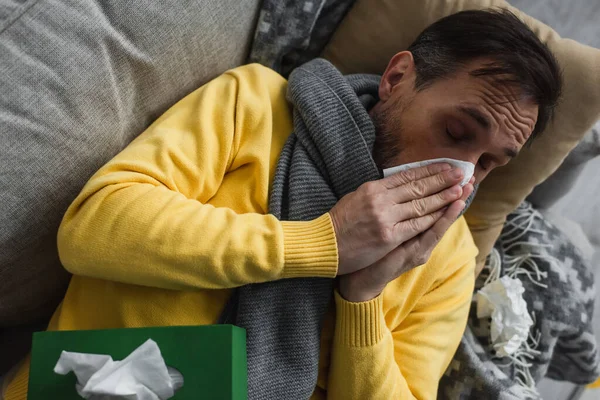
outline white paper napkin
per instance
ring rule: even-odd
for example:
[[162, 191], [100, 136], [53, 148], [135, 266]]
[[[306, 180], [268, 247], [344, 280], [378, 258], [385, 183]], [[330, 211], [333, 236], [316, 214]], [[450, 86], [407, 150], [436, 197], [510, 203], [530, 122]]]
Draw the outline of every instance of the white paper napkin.
[[475, 165], [469, 162], [448, 158], [438, 158], [434, 159], [426, 160], [401, 165], [383, 170], [384, 177], [386, 177], [399, 172], [414, 168], [416, 168], [436, 163], [447, 163], [455, 167], [463, 170], [464, 177], [460, 185], [463, 186], [467, 184], [470, 180], [474, 173]]
[[490, 335], [493, 346], [498, 356], [503, 357], [514, 353], [528, 337], [529, 331], [533, 323], [527, 309], [527, 304], [523, 298], [524, 288], [521, 281], [507, 276], [503, 276], [483, 287], [477, 294], [477, 318], [491, 317], [491, 330]]
[[175, 369], [167, 367], [156, 342], [149, 339], [121, 361], [114, 361], [110, 356], [106, 355], [79, 353], [63, 351], [54, 369], [55, 373], [65, 375], [72, 371], [77, 377], [76, 391], [85, 399], [98, 400], [118, 399], [137, 400], [165, 400], [174, 396], [176, 390], [183, 386], [183, 376]]

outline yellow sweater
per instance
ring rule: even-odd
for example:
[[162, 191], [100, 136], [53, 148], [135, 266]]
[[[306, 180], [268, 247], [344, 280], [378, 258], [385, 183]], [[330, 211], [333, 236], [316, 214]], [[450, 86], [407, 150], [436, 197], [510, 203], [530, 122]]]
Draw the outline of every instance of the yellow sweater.
[[[279, 153], [292, 128], [291, 110], [285, 99], [286, 81], [276, 73], [256, 64], [231, 70], [182, 99], [92, 177], [66, 213], [58, 234], [59, 255], [65, 268], [74, 274], [64, 300], [52, 318], [48, 330], [73, 330], [153, 326], [214, 324], [235, 286], [293, 277], [336, 277], [337, 267], [337, 245], [329, 213], [309, 222], [281, 222], [267, 212], [269, 192]], [[381, 296], [366, 303], [349, 303], [337, 294], [323, 328], [319, 378], [312, 399], [435, 399], [438, 381], [453, 356], [465, 327], [473, 285], [476, 249], [463, 217], [450, 228], [426, 264], [408, 272], [389, 284]], [[26, 361], [7, 391], [7, 400], [26, 399], [28, 365]]]

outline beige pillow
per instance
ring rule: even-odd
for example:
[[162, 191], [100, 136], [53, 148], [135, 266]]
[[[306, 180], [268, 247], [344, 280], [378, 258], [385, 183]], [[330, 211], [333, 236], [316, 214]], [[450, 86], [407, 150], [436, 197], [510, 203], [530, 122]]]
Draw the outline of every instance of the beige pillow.
[[399, 51], [406, 49], [423, 29], [440, 18], [463, 10], [496, 7], [508, 8], [520, 17], [547, 44], [557, 57], [564, 72], [564, 84], [563, 97], [554, 119], [540, 137], [536, 138], [531, 148], [522, 150], [519, 156], [504, 167], [494, 170], [481, 185], [475, 200], [466, 214], [467, 219], [480, 253], [477, 260], [480, 269], [499, 235], [507, 214], [516, 208], [536, 186], [550, 176], [558, 167], [570, 151], [600, 117], [600, 50], [589, 47], [568, 39], [563, 39], [552, 29], [501, 0], [358, 0], [338, 28], [322, 55], [345, 73], [383, 73], [390, 58]]

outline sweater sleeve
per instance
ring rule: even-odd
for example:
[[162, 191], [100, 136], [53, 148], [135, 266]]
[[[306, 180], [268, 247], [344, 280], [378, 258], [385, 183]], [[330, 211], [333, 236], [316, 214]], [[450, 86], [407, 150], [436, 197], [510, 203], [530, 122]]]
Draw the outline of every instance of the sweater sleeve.
[[383, 294], [368, 302], [358, 303], [347, 302], [336, 292], [336, 323], [327, 391], [329, 399], [383, 399], [436, 399], [438, 382], [454, 355], [464, 331], [474, 284], [475, 253], [465, 261], [463, 252], [463, 262], [454, 266], [450, 275], [444, 278], [441, 283], [422, 297], [412, 311], [393, 329], [388, 328], [383, 310]]
[[[307, 222], [280, 222], [272, 215], [257, 213], [236, 213], [233, 209], [206, 204], [217, 194], [226, 174], [248, 160], [236, 161], [236, 156], [246, 139], [258, 134], [257, 129], [267, 138], [271, 134], [269, 122], [280, 116], [268, 117], [272, 106], [259, 89], [272, 84], [284, 91], [285, 80], [273, 72], [260, 71], [260, 66], [243, 67], [250, 84], [240, 77], [243, 73], [224, 74], [187, 96], [170, 109], [120, 153], [93, 176], [66, 212], [58, 232], [58, 248], [61, 261], [66, 269], [74, 274], [132, 284], [170, 289], [187, 290], [198, 288], [226, 288], [292, 277], [335, 277], [337, 270], [337, 248], [332, 224], [328, 214]], [[266, 108], [267, 118], [259, 114], [260, 107]], [[266, 82], [256, 83], [260, 73]]]

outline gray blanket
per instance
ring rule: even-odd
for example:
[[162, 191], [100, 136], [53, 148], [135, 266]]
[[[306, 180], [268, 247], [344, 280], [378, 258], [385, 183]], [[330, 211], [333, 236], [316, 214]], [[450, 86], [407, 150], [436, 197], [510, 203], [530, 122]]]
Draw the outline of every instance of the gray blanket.
[[[372, 75], [355, 75], [345, 77], [326, 60], [316, 59], [295, 70], [290, 76], [287, 97], [293, 108], [294, 130], [285, 145], [278, 162], [268, 210], [280, 220], [312, 220], [329, 211], [341, 197], [355, 190], [363, 183], [381, 178], [381, 174], [371, 155], [375, 137], [375, 130], [367, 111], [376, 101], [379, 77]], [[312, 393], [317, 380], [322, 320], [333, 295], [333, 279], [317, 278], [298, 278], [245, 286], [238, 289], [222, 316], [221, 322], [233, 322], [247, 330], [248, 378], [249, 399], [308, 399]]]
[[475, 296], [473, 301], [466, 331], [452, 362], [440, 382], [438, 394], [439, 399], [505, 399], [540, 399], [535, 385], [545, 376], [557, 380], [564, 380], [579, 384], [592, 383], [600, 374], [600, 358], [596, 341], [592, 329], [592, 322], [595, 294], [593, 270], [579, 251], [559, 229], [550, 223], [528, 203], [524, 203], [509, 216], [501, 235], [476, 286], [480, 288], [489, 275], [508, 276], [521, 280], [525, 291], [523, 295], [534, 323], [530, 330], [529, 339], [510, 357], [499, 358], [494, 356], [490, 340], [490, 320], [477, 318]]
[[322, 51], [341, 21], [356, 0], [263, 0], [255, 35], [248, 61], [260, 63], [280, 73], [285, 77], [296, 67], [318, 56]]

